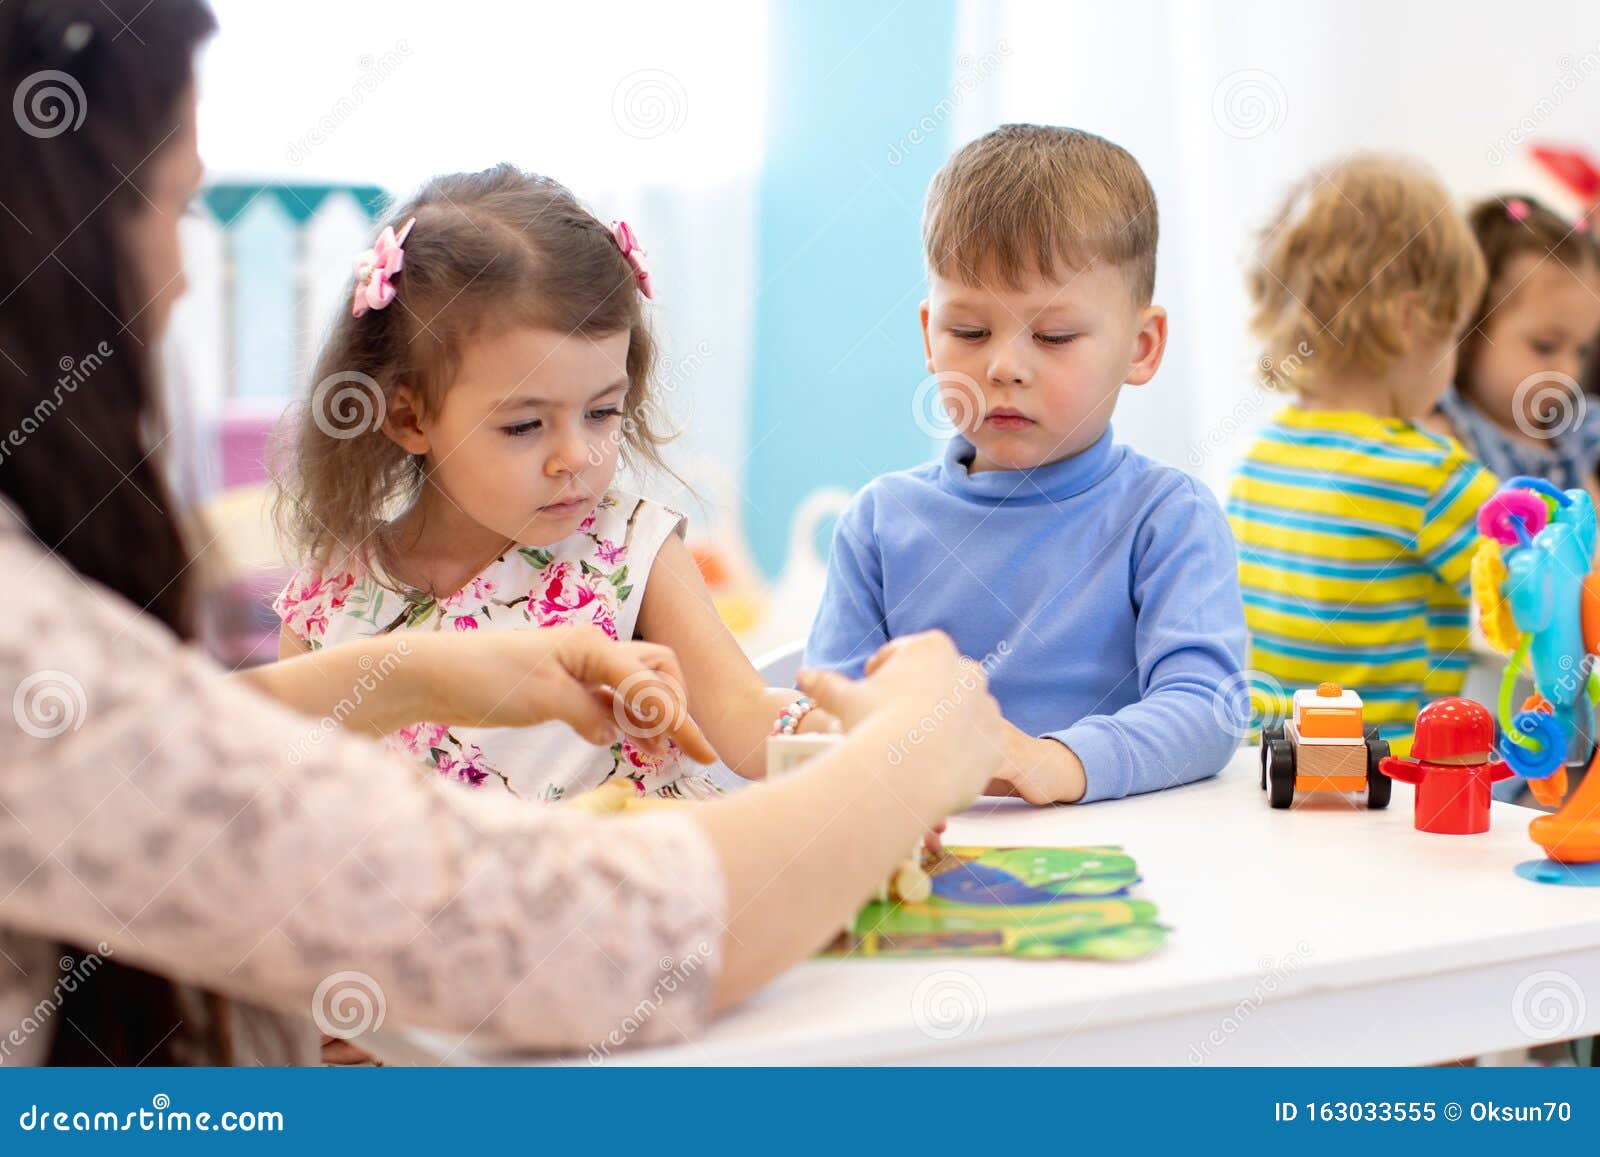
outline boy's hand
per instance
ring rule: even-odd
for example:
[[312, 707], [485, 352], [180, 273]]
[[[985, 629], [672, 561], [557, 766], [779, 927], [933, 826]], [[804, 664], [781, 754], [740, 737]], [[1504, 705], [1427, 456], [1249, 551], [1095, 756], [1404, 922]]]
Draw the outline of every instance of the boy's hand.
[[1004, 722], [1004, 758], [1001, 768], [985, 790], [986, 795], [1018, 796], [1033, 804], [1072, 803], [1082, 798], [1087, 788], [1084, 767], [1075, 752], [1057, 740], [1030, 736], [1010, 723]]

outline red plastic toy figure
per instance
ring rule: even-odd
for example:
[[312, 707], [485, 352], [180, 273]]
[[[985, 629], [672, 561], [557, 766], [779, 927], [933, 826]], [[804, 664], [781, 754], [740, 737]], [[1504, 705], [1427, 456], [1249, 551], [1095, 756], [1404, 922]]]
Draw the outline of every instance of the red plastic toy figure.
[[1391, 778], [1416, 785], [1414, 824], [1418, 830], [1442, 834], [1476, 834], [1490, 830], [1491, 785], [1515, 774], [1505, 762], [1490, 758], [1496, 736], [1494, 718], [1484, 706], [1465, 698], [1447, 697], [1428, 704], [1418, 713], [1411, 759], [1390, 756], [1382, 759], [1381, 770]]

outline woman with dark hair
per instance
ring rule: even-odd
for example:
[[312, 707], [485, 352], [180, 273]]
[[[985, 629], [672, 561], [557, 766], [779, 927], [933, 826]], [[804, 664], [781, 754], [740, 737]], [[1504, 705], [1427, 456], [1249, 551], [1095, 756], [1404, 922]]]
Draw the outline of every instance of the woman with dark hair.
[[[575, 629], [411, 639], [397, 657], [375, 642], [336, 647], [232, 678], [190, 646], [190, 553], [158, 463], [164, 436], [153, 354], [183, 283], [176, 223], [199, 183], [191, 57], [214, 27], [201, 0], [16, 0], [0, 5], [0, 75], [15, 116], [0, 119], [0, 563], [12, 584], [0, 637], [0, 689], [14, 698], [0, 731], [8, 756], [0, 777], [0, 1063], [296, 1063], [316, 1060], [318, 1036], [352, 996], [381, 1001], [388, 1022], [475, 1031], [524, 1048], [578, 1049], [608, 1037], [645, 998], [664, 1002], [633, 1039], [662, 1040], [741, 997], [817, 947], [924, 830], [975, 797], [999, 761], [999, 715], [976, 666], [962, 663], [943, 637], [904, 638], [882, 652], [859, 684], [823, 675], [802, 682], [850, 731], [844, 744], [785, 782], [667, 815], [611, 820], [487, 799], [429, 780], [352, 731], [378, 735], [417, 718], [499, 727], [561, 719], [597, 742], [647, 730], [612, 690], [627, 679], [651, 681], [682, 705], [672, 653]], [[330, 735], [306, 718], [329, 714], [376, 663], [386, 675]], [[694, 754], [705, 742], [683, 714], [673, 737]]]

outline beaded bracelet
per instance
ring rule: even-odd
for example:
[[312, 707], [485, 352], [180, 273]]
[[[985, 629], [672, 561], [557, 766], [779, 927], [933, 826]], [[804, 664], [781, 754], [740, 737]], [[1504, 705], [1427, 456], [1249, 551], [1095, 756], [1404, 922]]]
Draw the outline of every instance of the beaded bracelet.
[[794, 735], [803, 719], [816, 706], [810, 698], [802, 695], [780, 713], [770, 734], [774, 736], [781, 735]]

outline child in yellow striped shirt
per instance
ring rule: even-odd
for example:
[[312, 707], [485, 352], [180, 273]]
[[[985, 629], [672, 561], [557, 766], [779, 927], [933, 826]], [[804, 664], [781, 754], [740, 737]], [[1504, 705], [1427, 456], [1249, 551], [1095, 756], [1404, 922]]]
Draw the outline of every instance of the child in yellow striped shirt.
[[1274, 368], [1268, 379], [1289, 389], [1296, 398], [1267, 424], [1239, 467], [1231, 485], [1228, 512], [1240, 549], [1240, 579], [1250, 637], [1252, 704], [1259, 718], [1283, 719], [1293, 690], [1331, 680], [1360, 692], [1367, 716], [1399, 754], [1407, 752], [1416, 712], [1427, 700], [1460, 692], [1467, 666], [1469, 564], [1476, 538], [1475, 515], [1497, 482], [1453, 440], [1419, 426], [1452, 380], [1461, 330], [1481, 294], [1485, 275], [1480, 249], [1443, 187], [1426, 169], [1404, 158], [1363, 153], [1310, 175], [1291, 193], [1263, 236], [1249, 279], [1253, 328]]

